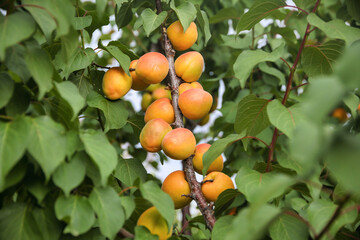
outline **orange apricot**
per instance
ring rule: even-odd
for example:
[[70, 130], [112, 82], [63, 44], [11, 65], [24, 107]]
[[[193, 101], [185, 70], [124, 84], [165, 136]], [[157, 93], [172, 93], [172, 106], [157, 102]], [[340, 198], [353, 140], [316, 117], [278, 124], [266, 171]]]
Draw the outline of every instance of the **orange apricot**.
[[194, 153], [196, 144], [196, 140], [192, 132], [189, 130], [185, 128], [176, 128], [178, 129], [174, 129], [167, 133], [163, 139], [161, 146], [165, 154], [172, 159], [181, 160], [185, 159], [189, 157]]
[[186, 91], [187, 90], [194, 88], [196, 88], [203, 89], [202, 85], [198, 82], [193, 82], [189, 83], [184, 83], [180, 84], [179, 89], [179, 95]]
[[181, 55], [175, 60], [175, 65], [174, 63], [176, 75], [186, 82], [192, 82], [197, 81], [200, 77], [202, 73], [204, 66], [204, 60], [202, 56], [199, 52], [194, 51], [188, 52]]
[[190, 119], [195, 120], [203, 118], [207, 114], [208, 114], [211, 108], [213, 100], [212, 95], [207, 92], [201, 89], [195, 88], [194, 89], [190, 89], [184, 92], [179, 96], [179, 100], [178, 101], [179, 107], [182, 112], [184, 116]]
[[336, 118], [341, 122], [345, 122], [348, 118], [347, 114], [344, 108], [337, 108], [333, 111], [332, 116], [332, 117]]
[[115, 67], [110, 69], [104, 74], [102, 84], [103, 91], [106, 97], [111, 100], [115, 100], [119, 99], [125, 95], [130, 89], [132, 84], [132, 80], [130, 76], [127, 75], [121, 67]]
[[170, 232], [166, 221], [166, 220], [160, 213], [156, 208], [157, 207], [153, 206], [143, 212], [140, 216], [137, 222], [137, 225], [146, 227], [150, 232], [151, 234], [159, 236], [159, 240], [165, 240], [169, 238], [172, 234], [172, 233], [171, 229]]
[[138, 60], [134, 60], [130, 62], [130, 67], [129, 69], [132, 80], [132, 84], [131, 88], [134, 90], [140, 91], [145, 89], [150, 85], [146, 83], [140, 78], [138, 77], [137, 76], [135, 71]]
[[175, 115], [173, 107], [169, 99], [167, 98], [162, 98], [153, 102], [147, 109], [145, 113], [144, 119], [145, 123], [151, 120], [156, 118], [160, 118], [170, 124], [174, 122], [175, 118]]
[[142, 97], [141, 103], [141, 107], [144, 112], [151, 103], [152, 101], [152, 95], [149, 93], [144, 93]]
[[142, 79], [145, 83], [150, 84], [154, 84], [159, 83], [167, 76], [169, 69], [169, 65], [168, 61], [164, 55], [160, 53], [156, 52], [149, 52], [140, 57], [137, 63], [135, 71], [137, 76], [138, 77]]
[[161, 150], [161, 144], [163, 139], [166, 134], [172, 130], [171, 126], [166, 122], [160, 118], [156, 118], [151, 120], [146, 123], [142, 130], [140, 134], [140, 143], [144, 149], [148, 151], [149, 152], [156, 152]]
[[221, 172], [215, 171], [210, 173], [204, 178], [203, 183], [201, 188], [204, 196], [207, 200], [209, 202], [215, 202], [219, 195], [224, 191], [228, 189], [234, 189], [234, 185], [230, 177], [223, 173]]
[[152, 92], [152, 95], [153, 99], [158, 100], [156, 99], [165, 98], [169, 98], [170, 100], [171, 96], [171, 92], [165, 88], [167, 87], [165, 86], [162, 85], [162, 86], [156, 89]]
[[186, 179], [184, 171], [179, 170], [173, 172], [167, 176], [162, 185], [162, 190], [168, 194], [169, 194], [172, 199], [173, 199], [175, 208], [176, 209], [182, 208], [189, 204], [192, 200], [192, 198], [181, 195], [189, 195], [191, 192], [189, 184]]
[[[208, 150], [211, 146], [210, 144], [204, 143], [196, 146], [195, 154], [192, 161], [193, 161], [193, 165], [194, 169], [197, 173], [202, 174], [203, 166], [203, 156]], [[222, 171], [223, 167], [223, 157], [220, 155], [215, 159], [209, 167], [207, 171], [207, 173], [209, 173], [215, 171]]]
[[198, 35], [196, 24], [193, 21], [186, 30], [185, 33], [180, 21], [178, 20], [171, 24], [167, 29], [167, 33], [170, 40], [174, 49], [178, 51], [183, 51], [189, 48], [196, 42]]

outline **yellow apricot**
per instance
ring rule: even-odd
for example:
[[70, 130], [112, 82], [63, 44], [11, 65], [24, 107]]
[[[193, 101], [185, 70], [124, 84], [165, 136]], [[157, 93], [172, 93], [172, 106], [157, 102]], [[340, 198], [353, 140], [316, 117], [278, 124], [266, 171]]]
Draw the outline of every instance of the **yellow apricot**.
[[189, 204], [192, 200], [192, 198], [181, 195], [189, 195], [191, 192], [189, 184], [186, 179], [184, 171], [179, 170], [173, 172], [167, 176], [162, 185], [162, 190], [168, 194], [169, 194], [172, 199], [173, 199], [175, 208], [176, 209], [182, 208]]
[[103, 91], [106, 97], [112, 100], [116, 100], [119, 99], [125, 95], [130, 89], [132, 84], [132, 80], [124, 71], [121, 67], [115, 67], [110, 69], [104, 74], [102, 84]]
[[178, 51], [183, 51], [189, 48], [196, 42], [198, 35], [196, 24], [193, 21], [186, 30], [185, 32], [179, 20], [171, 24], [167, 29], [167, 33], [170, 40], [174, 49]]
[[201, 89], [195, 88], [186, 91], [181, 94], [178, 101], [179, 107], [182, 112], [184, 116], [190, 119], [195, 120], [203, 118], [207, 114], [208, 114], [210, 109], [212, 105], [213, 100], [211, 94]]
[[203, 89], [202, 85], [198, 82], [193, 82], [189, 83], [184, 83], [180, 84], [179, 89], [179, 95], [186, 91], [187, 90], [194, 88], [196, 88]]
[[137, 63], [135, 72], [138, 77], [142, 79], [145, 83], [152, 84], [160, 83], [167, 75], [169, 70], [169, 65], [168, 61], [164, 55], [160, 53], [156, 52], [149, 52], [140, 57]]
[[[204, 196], [207, 200], [209, 202], [215, 202], [219, 195], [224, 191], [228, 189], [234, 189], [234, 185], [230, 177], [223, 173], [221, 172], [215, 171], [210, 173], [204, 178], [203, 183], [201, 188]], [[213, 182], [206, 182], [207, 180], [211, 180]]]
[[171, 92], [165, 88], [167, 87], [162, 85], [163, 86], [156, 89], [152, 92], [152, 96], [154, 100], [156, 100], [162, 98], [169, 98], [170, 100], [171, 96]]
[[[193, 165], [194, 169], [197, 173], [202, 174], [203, 166], [203, 156], [208, 150], [211, 146], [210, 144], [204, 143], [196, 146], [195, 154], [192, 161], [193, 161]], [[221, 155], [215, 159], [210, 166], [207, 171], [207, 173], [209, 173], [215, 171], [222, 171], [223, 167], [223, 159]]]
[[159, 83], [157, 84], [151, 84], [146, 88], [146, 92], [147, 91], [151, 93], [158, 88], [165, 86]]
[[167, 133], [163, 139], [162, 144], [162, 148], [165, 154], [172, 159], [181, 160], [185, 159], [189, 157], [194, 153], [196, 144], [196, 140], [192, 132], [189, 130], [185, 128], [176, 128], [178, 129], [174, 129]]
[[144, 112], [151, 103], [152, 101], [152, 95], [149, 93], [144, 93], [142, 97], [141, 103], [141, 107]]
[[132, 80], [132, 84], [131, 88], [134, 90], [140, 91], [145, 89], [150, 85], [144, 82], [143, 81], [143, 80], [138, 77], [137, 76], [135, 70], [138, 60], [132, 60], [130, 64], [130, 69], [129, 69]]
[[170, 124], [174, 122], [175, 118], [175, 115], [173, 107], [170, 100], [167, 98], [162, 98], [153, 102], [147, 109], [145, 113], [144, 119], [145, 123], [151, 120], [156, 118], [160, 118]]
[[204, 60], [202, 56], [199, 52], [193, 51], [182, 54], [176, 60], [174, 65], [175, 69], [176, 75], [186, 82], [192, 82], [197, 81], [200, 77], [202, 73], [204, 66]]
[[156, 152], [161, 150], [161, 147], [162, 141], [165, 135], [172, 130], [171, 126], [166, 122], [160, 118], [156, 118], [151, 120], [146, 123], [142, 130], [140, 134], [140, 143], [144, 149], [148, 151], [149, 152]]
[[151, 234], [159, 236], [159, 240], [165, 240], [169, 238], [172, 234], [172, 231], [169, 231], [166, 220], [165, 219], [156, 208], [157, 207], [153, 206], [143, 212], [140, 216], [137, 222], [137, 225], [146, 227], [150, 232]]

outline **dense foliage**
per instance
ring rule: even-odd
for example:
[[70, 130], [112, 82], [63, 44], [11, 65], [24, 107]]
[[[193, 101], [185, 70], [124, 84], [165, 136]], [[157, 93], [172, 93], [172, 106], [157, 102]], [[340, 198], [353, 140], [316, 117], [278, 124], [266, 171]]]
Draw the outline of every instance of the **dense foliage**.
[[[359, 239], [360, 179], [360, 117], [359, 113], [360, 81], [360, 2], [356, 0], [292, 0], [215, 0], [162, 0], [162, 12], [158, 13], [155, 0], [97, 0], [93, 2], [74, 0], [1, 0], [0, 29], [0, 239], [22, 240], [29, 239], [119, 239], [123, 238], [156, 239], [147, 229], [136, 225], [139, 215], [151, 206], [155, 206], [166, 220], [168, 226], [174, 226], [173, 239]], [[230, 176], [235, 176], [236, 190], [224, 191], [213, 205], [216, 222], [212, 231], [206, 228], [203, 216], [188, 216], [188, 225], [174, 219], [181, 210], [175, 210], [171, 198], [160, 189], [162, 183], [143, 166], [146, 161], [156, 168], [171, 161], [163, 153], [149, 154], [139, 146], [139, 135], [144, 123], [144, 112], [136, 110], [128, 98], [112, 101], [105, 98], [101, 88], [103, 74], [114, 59], [128, 74], [131, 61], [150, 51], [163, 52], [160, 26], [163, 22], [167, 26], [178, 19], [186, 29], [194, 19], [200, 36], [191, 49], [201, 53], [205, 61], [205, 69], [199, 82], [219, 103], [218, 110], [221, 114], [206, 131], [195, 134], [197, 141], [209, 139], [212, 146], [203, 158], [205, 170], [219, 154], [223, 152], [226, 159], [223, 172]], [[338, 107], [348, 113], [342, 118], [332, 114]], [[97, 35], [101, 35], [95, 49], [86, 46], [97, 41]], [[199, 121], [184, 120], [193, 128]], [[218, 91], [222, 82], [225, 87], [224, 93]], [[114, 31], [120, 38], [111, 41]], [[112, 30], [104, 32], [104, 25]]]

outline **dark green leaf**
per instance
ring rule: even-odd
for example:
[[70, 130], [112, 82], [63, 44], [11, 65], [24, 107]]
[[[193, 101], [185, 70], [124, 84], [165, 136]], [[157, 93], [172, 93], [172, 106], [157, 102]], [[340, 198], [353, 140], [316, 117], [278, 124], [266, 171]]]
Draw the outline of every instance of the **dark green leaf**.
[[10, 100], [12, 96], [14, 89], [14, 82], [10, 76], [5, 72], [1, 72], [0, 75], [0, 109], [4, 107]]
[[356, 0], [346, 0], [347, 10], [350, 15], [357, 21], [360, 22], [360, 2]]
[[158, 15], [152, 10], [150, 8], [146, 8], [141, 14], [141, 16], [143, 20], [143, 26], [147, 36], [149, 37], [150, 34], [162, 24], [165, 19], [167, 15], [167, 13], [166, 12], [162, 12]]
[[196, 5], [197, 13], [197, 20], [199, 23], [200, 28], [203, 33], [204, 37], [204, 46], [208, 45], [207, 44], [207, 43], [211, 37], [211, 33], [209, 24], [209, 20], [206, 12], [202, 10], [201, 10], [199, 5]]
[[36, 198], [39, 204], [41, 204], [44, 199], [49, 192], [50, 190], [50, 188], [41, 181], [37, 179], [37, 180], [31, 182], [27, 184], [27, 188], [30, 193]]
[[269, 231], [271, 238], [275, 240], [299, 240], [308, 239], [308, 229], [307, 225], [294, 216], [283, 214], [270, 226]]
[[139, 178], [143, 181], [145, 181], [147, 172], [142, 164], [139, 160], [134, 158], [130, 159], [124, 159], [120, 157], [119, 160], [118, 164], [115, 171], [114, 176], [126, 185], [128, 186], [132, 186], [134, 182], [137, 178]]
[[19, 84], [15, 84], [15, 88], [11, 100], [10, 98], [10, 102], [6, 105], [5, 110], [7, 115], [14, 117], [22, 114], [27, 110], [30, 104], [30, 95], [28, 91]]
[[5, 61], [5, 65], [15, 74], [20, 77], [23, 82], [27, 82], [30, 79], [31, 75], [27, 67], [25, 60], [26, 49], [25, 46], [19, 45], [14, 45], [14, 46], [7, 48]]
[[231, 232], [232, 222], [235, 216], [223, 216], [216, 221], [213, 229], [211, 239], [214, 240], [223, 240], [226, 235], [230, 230]]
[[133, 16], [132, 9], [132, 2], [125, 2], [127, 3], [123, 3], [120, 8], [119, 11], [116, 11], [117, 10], [117, 6], [115, 10], [115, 14], [116, 23], [119, 29], [127, 25], [131, 22]]
[[227, 7], [229, 8], [223, 8], [216, 12], [216, 14], [210, 17], [209, 22], [212, 24], [224, 21], [230, 19], [235, 19], [239, 18], [240, 14], [236, 8], [232, 7]]

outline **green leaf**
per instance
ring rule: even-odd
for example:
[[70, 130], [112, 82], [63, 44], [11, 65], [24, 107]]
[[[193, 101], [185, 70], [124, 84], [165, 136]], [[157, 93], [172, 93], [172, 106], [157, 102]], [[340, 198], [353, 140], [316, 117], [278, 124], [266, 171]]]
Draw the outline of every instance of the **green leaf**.
[[96, 2], [96, 12], [99, 19], [101, 19], [105, 11], [106, 7], [108, 3], [108, 0], [99, 0], [97, 1]]
[[269, 61], [273, 62], [277, 60], [283, 55], [284, 51], [284, 44], [282, 44], [270, 53], [260, 50], [246, 50], [241, 53], [237, 58], [233, 66], [233, 69], [236, 77], [239, 79], [241, 87], [244, 88], [246, 82], [254, 67], [258, 64], [262, 62]]
[[0, 72], [0, 109], [7, 105], [11, 98], [14, 90], [14, 82], [7, 72]]
[[55, 83], [56, 88], [61, 97], [66, 100], [71, 107], [73, 112], [72, 121], [76, 118], [77, 118], [78, 114], [85, 104], [85, 99], [81, 96], [78, 88], [72, 82], [68, 81], [66, 81], [59, 83]]
[[142, 226], [135, 226], [135, 240], [157, 240], [159, 239], [157, 235], [155, 235], [151, 234], [149, 230], [146, 227]]
[[169, 195], [162, 191], [158, 185], [153, 181], [148, 181], [145, 183], [140, 185], [140, 190], [143, 197], [148, 200], [155, 206], [162, 216], [166, 219], [168, 227], [168, 229], [172, 229], [172, 225], [174, 220], [175, 214], [174, 205], [173, 201]]
[[114, 46], [118, 48], [125, 54], [130, 57], [131, 60], [134, 60], [139, 59], [139, 56], [131, 50], [128, 48], [130, 47], [124, 44], [119, 41], [112, 41], [110, 42], [109, 42], [108, 46]]
[[38, 100], [42, 99], [46, 92], [52, 89], [53, 85], [52, 84], [52, 79], [54, 68], [50, 58], [46, 52], [40, 48], [34, 47], [28, 47], [25, 57], [25, 61], [30, 73], [37, 84], [39, 88]]
[[280, 85], [285, 85], [285, 78], [284, 73], [277, 69], [273, 67], [268, 66], [265, 62], [259, 64], [259, 69], [263, 72], [267, 74], [271, 75], [279, 79], [280, 81]]
[[227, 7], [229, 8], [224, 8], [217, 11], [215, 15], [211, 16], [209, 20], [210, 24], [218, 23], [229, 19], [236, 19], [239, 17], [239, 13], [236, 8], [232, 7]]
[[78, 70], [84, 69], [90, 65], [95, 59], [96, 55], [93, 49], [89, 48], [84, 49], [86, 50], [78, 49], [77, 49], [74, 55], [67, 63], [63, 68], [63, 72], [60, 74], [67, 79], [70, 74], [71, 73]]
[[352, 16], [356, 21], [360, 22], [360, 2], [356, 0], [346, 0], [347, 10], [351, 17]]
[[274, 11], [282, 7], [288, 5], [282, 0], [267, 0], [265, 1], [261, 0], [257, 0], [252, 6], [249, 10], [249, 11], [242, 15], [236, 27], [236, 29], [237, 35], [240, 31], [245, 30], [249, 30], [253, 27], [263, 19], [270, 15]]
[[355, 117], [357, 114], [357, 109], [360, 103], [359, 98], [356, 94], [352, 93], [349, 93], [343, 100], [346, 105], [350, 110], [353, 117]]
[[344, 46], [344, 42], [337, 40], [332, 40], [327, 42], [320, 46], [308, 46], [304, 48], [301, 59], [301, 63], [304, 69], [308, 76], [324, 75], [333, 73], [334, 69], [333, 70], [333, 65], [340, 55], [342, 54]]
[[81, 30], [85, 28], [90, 26], [92, 22], [92, 16], [88, 15], [87, 16], [81, 17], [74, 17], [73, 22], [74, 23], [72, 23], [75, 30]]
[[69, 159], [71, 159], [72, 155], [78, 150], [83, 150], [83, 148], [79, 135], [78, 131], [75, 131], [71, 130], [66, 132], [67, 143], [66, 146], [66, 154]]
[[22, 82], [26, 82], [30, 79], [31, 75], [26, 65], [25, 58], [26, 49], [25, 46], [19, 45], [14, 45], [14, 46], [7, 48], [5, 62], [5, 64], [8, 68], [10, 70], [18, 76], [24, 81]]
[[347, 26], [343, 20], [337, 19], [327, 22], [324, 21], [315, 14], [314, 13], [310, 13], [307, 17], [308, 22], [312, 25], [318, 28], [324, 32], [329, 38], [340, 39], [346, 40], [345, 41], [348, 46], [352, 44], [356, 40], [360, 39], [360, 29], [358, 29], [353, 27]]
[[59, 57], [61, 58], [64, 63], [69, 63], [69, 61], [74, 59], [74, 55], [79, 49], [78, 50], [79, 45], [79, 41], [78, 32], [76, 31], [72, 28], [70, 28], [68, 34], [61, 37], [61, 49], [59, 53]]
[[7, 175], [4, 182], [3, 183], [0, 182], [2, 185], [2, 186], [0, 185], [0, 192], [1, 192], [9, 187], [10, 187], [16, 184], [22, 180], [26, 173], [28, 164], [24, 161], [20, 161]]
[[55, 170], [64, 160], [66, 153], [66, 141], [65, 132], [63, 126], [53, 121], [50, 117], [46, 116], [40, 116], [42, 117], [33, 118], [31, 122], [32, 124], [31, 140], [28, 145], [27, 149], [30, 153], [40, 165], [46, 177], [48, 181], [51, 175]]
[[230, 146], [233, 142], [240, 140], [240, 139], [246, 135], [243, 134], [231, 134], [223, 138], [218, 140], [213, 143], [209, 149], [205, 153], [203, 157], [203, 168], [202, 172], [204, 176], [205, 176], [209, 167], [214, 160], [225, 151], [226, 148]]
[[3, 18], [0, 18], [0, 43], [1, 41], [0, 50], [0, 60], [4, 60], [5, 56], [5, 50], [9, 47], [18, 43], [30, 37], [34, 33], [36, 29], [36, 25], [32, 17], [28, 13], [24, 12], [17, 11], [11, 14], [10, 14]]
[[117, 11], [117, 7], [116, 5], [115, 12], [115, 18], [116, 24], [118, 27], [120, 29], [127, 25], [131, 22], [133, 16], [132, 9], [132, 2], [128, 2], [121, 4], [119, 11]]
[[116, 151], [113, 146], [109, 143], [108, 139], [104, 133], [100, 131], [91, 130], [80, 133], [80, 137], [85, 147], [86, 152], [88, 153], [97, 166], [100, 172], [101, 179], [101, 183], [104, 187], [106, 185], [108, 177], [116, 167], [118, 157]]
[[99, 48], [103, 49], [105, 50], [117, 60], [124, 71], [129, 75], [130, 75], [129, 70], [131, 60], [129, 56], [125, 53], [123, 52], [121, 48], [113, 44], [108, 44], [108, 46], [103, 46], [101, 42], [99, 42]]
[[234, 218], [234, 216], [224, 216], [216, 220], [214, 227], [212, 231], [211, 239], [214, 240], [223, 240], [225, 235], [230, 231], [231, 231], [232, 226], [232, 222]]
[[120, 157], [119, 160], [118, 164], [115, 171], [114, 176], [126, 185], [128, 186], [132, 186], [134, 182], [137, 178], [140, 178], [140, 180], [145, 181], [147, 173], [145, 169], [140, 160], [134, 158], [130, 159], [124, 159]]
[[23, 87], [19, 84], [15, 84], [15, 88], [12, 96], [9, 103], [6, 105], [5, 109], [6, 115], [13, 117], [15, 117], [24, 113], [28, 108], [30, 104], [30, 101], [31, 97], [28, 91]]
[[91, 107], [97, 108], [101, 110], [104, 114], [106, 120], [105, 125], [105, 132], [109, 131], [111, 129], [119, 129], [123, 127], [126, 123], [126, 121], [128, 117], [128, 111], [121, 100], [115, 101], [109, 101], [99, 94], [93, 91], [87, 96], [87, 104]]
[[124, 211], [122, 207], [120, 198], [113, 188], [109, 187], [103, 188], [99, 188], [95, 187], [92, 191], [89, 197], [89, 201], [96, 214], [98, 218], [101, 233], [110, 239], [114, 239], [116, 235], [119, 231], [123, 225], [125, 221], [125, 216]]
[[56, 200], [55, 205], [55, 213], [57, 218], [66, 222], [67, 224], [64, 230], [64, 233], [70, 233], [75, 236], [77, 236], [88, 231], [95, 222], [95, 216], [94, 211], [91, 206], [87, 198], [80, 196], [76, 195], [72, 195], [68, 198], [61, 196]]
[[27, 188], [30, 193], [36, 198], [39, 204], [41, 204], [44, 199], [49, 192], [50, 191], [50, 187], [44, 184], [41, 180], [37, 179], [28, 183], [27, 184]]
[[58, 167], [54, 173], [53, 178], [52, 178], [55, 184], [56, 185], [62, 189], [65, 194], [66, 197], [68, 197], [70, 193], [70, 191], [79, 185], [83, 180], [85, 178], [86, 168], [85, 162], [83, 161], [81, 153], [77, 153], [71, 160], [69, 163], [65, 162], [64, 162]]
[[195, 5], [195, 6], [197, 10], [197, 20], [199, 24], [200, 28], [203, 33], [204, 37], [204, 46], [206, 46], [208, 42], [211, 37], [211, 33], [209, 24], [209, 20], [206, 12], [202, 10], [201, 10], [199, 5]]
[[184, 31], [186, 31], [189, 26], [196, 16], [197, 12], [197, 11], [193, 3], [189, 2], [184, 2], [180, 5], [179, 6], [175, 6], [175, 1], [171, 1], [170, 3], [170, 7], [174, 10], [183, 27]]
[[295, 217], [290, 215], [284, 214], [277, 219], [273, 222], [269, 229], [269, 231], [270, 235], [273, 240], [299, 240], [308, 239], [308, 229], [307, 225]]
[[121, 196], [120, 199], [121, 199], [121, 203], [123, 207], [126, 219], [129, 219], [134, 211], [136, 206], [134, 201], [132, 197], [128, 196]]
[[38, 229], [40, 229], [40, 233], [37, 237], [40, 239], [47, 240], [56, 240], [60, 238], [62, 227], [61, 223], [57, 220], [53, 209], [49, 207], [44, 207], [46, 208], [36, 208], [32, 210], [32, 214], [37, 225]]
[[162, 12], [158, 15], [152, 10], [150, 8], [146, 8], [146, 9], [142, 11], [141, 16], [143, 19], [143, 26], [147, 36], [149, 37], [149, 35], [163, 23], [167, 15], [167, 13], [166, 12]]
[[[241, 193], [235, 189], [227, 189], [220, 194], [216, 200], [215, 205], [215, 216], [220, 210], [220, 212], [225, 210], [229, 205], [237, 196], [241, 195]], [[245, 202], [245, 199], [244, 200]]]

